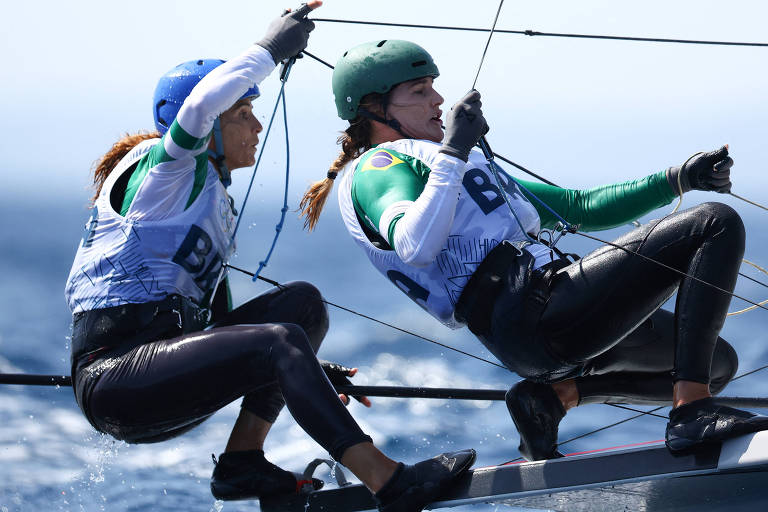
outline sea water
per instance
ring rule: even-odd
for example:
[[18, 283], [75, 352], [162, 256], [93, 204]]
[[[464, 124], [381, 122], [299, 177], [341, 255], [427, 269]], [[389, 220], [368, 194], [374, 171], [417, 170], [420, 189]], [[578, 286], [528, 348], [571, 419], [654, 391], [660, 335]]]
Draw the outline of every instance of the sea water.
[[[258, 511], [258, 502], [216, 502], [210, 493], [211, 455], [221, 453], [238, 411], [237, 402], [227, 406], [202, 425], [177, 439], [153, 445], [128, 445], [94, 431], [78, 410], [70, 387], [0, 386], [0, 512], [31, 511]], [[49, 206], [29, 205], [20, 199], [0, 203], [0, 372], [68, 374], [70, 314], [63, 300], [64, 284], [87, 213], [81, 200], [58, 202]], [[289, 222], [265, 275], [282, 282], [300, 278], [315, 283], [330, 300], [495, 361], [465, 330], [454, 332], [440, 326], [374, 272], [340, 226], [323, 228], [309, 237], [301, 233], [296, 220]], [[472, 447], [478, 451], [477, 467], [496, 464], [517, 458], [518, 437], [503, 403], [455, 400], [374, 398], [370, 410], [353, 401], [349, 410], [384, 453], [409, 464], [444, 451]], [[459, 354], [331, 307], [331, 328], [319, 356], [360, 368], [355, 384], [507, 389], [518, 377], [501, 368]], [[284, 409], [264, 445], [268, 459], [285, 468], [300, 472], [313, 458], [330, 456], [302, 431]], [[742, 372], [768, 363], [764, 310], [729, 319], [722, 335], [733, 343], [740, 355]], [[644, 417], [562, 446], [566, 453], [661, 439], [665, 422], [657, 417]], [[561, 424], [561, 441], [634, 415], [605, 405], [592, 405], [572, 410]], [[270, 211], [253, 212], [258, 221], [240, 238], [236, 265], [254, 269], [273, 235]], [[765, 372], [732, 383], [727, 395], [767, 396]], [[238, 303], [267, 288], [233, 274], [234, 297]], [[759, 262], [759, 249], [767, 246], [760, 233], [753, 233], [746, 252]], [[752, 298], [762, 298], [765, 288], [741, 283], [738, 291]], [[457, 511], [511, 510], [494, 504], [453, 508]], [[584, 253], [591, 248], [573, 237], [566, 237], [567, 249]], [[330, 483], [334, 480], [323, 465], [316, 475]], [[744, 307], [735, 300], [730, 309]], [[757, 217], [746, 222], [760, 223]]]

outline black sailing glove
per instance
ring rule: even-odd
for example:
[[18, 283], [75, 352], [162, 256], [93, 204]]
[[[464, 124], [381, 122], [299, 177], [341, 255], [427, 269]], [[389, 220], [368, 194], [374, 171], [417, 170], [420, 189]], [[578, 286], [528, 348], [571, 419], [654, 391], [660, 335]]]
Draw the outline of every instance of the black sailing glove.
[[481, 110], [482, 104], [480, 100], [481, 96], [477, 90], [473, 89], [454, 105], [447, 116], [445, 134], [440, 152], [456, 157], [466, 162], [470, 152], [484, 134], [488, 132], [488, 126]]
[[728, 146], [726, 145], [717, 150], [706, 153], [699, 153], [693, 156], [682, 166], [669, 168], [666, 173], [668, 181], [677, 195], [691, 190], [715, 191], [721, 193], [728, 193], [731, 189], [730, 170], [734, 161], [728, 156]]
[[[347, 385], [351, 386], [352, 384], [348, 377], [352, 375], [353, 369], [340, 364], [324, 360], [319, 360], [321, 367], [330, 381], [334, 386], [339, 385]], [[358, 401], [369, 406], [370, 403], [365, 396], [352, 396]], [[348, 398], [345, 405], [349, 404]]]
[[314, 23], [305, 17], [313, 10], [305, 3], [293, 12], [287, 12], [280, 17], [272, 21], [264, 38], [256, 43], [269, 51], [276, 63], [294, 56], [306, 48], [308, 42], [309, 34], [315, 27]]

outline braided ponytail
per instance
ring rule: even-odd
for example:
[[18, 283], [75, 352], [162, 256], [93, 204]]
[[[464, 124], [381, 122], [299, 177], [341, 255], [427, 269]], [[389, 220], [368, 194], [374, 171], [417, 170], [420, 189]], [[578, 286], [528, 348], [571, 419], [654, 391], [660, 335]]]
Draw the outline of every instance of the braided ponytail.
[[328, 196], [333, 186], [333, 181], [346, 164], [358, 157], [366, 151], [371, 148], [371, 122], [366, 118], [359, 117], [352, 121], [350, 125], [337, 139], [337, 143], [341, 145], [342, 150], [329, 169], [326, 178], [311, 184], [305, 193], [299, 205], [301, 211], [300, 215], [305, 217], [304, 228], [312, 231], [315, 227]]

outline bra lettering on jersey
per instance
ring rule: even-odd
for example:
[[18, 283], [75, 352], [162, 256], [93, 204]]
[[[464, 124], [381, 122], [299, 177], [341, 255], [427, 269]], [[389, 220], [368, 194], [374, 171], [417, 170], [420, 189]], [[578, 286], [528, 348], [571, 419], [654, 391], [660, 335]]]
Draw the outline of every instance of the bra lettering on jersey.
[[[206, 262], [206, 258], [212, 247], [212, 241], [209, 235], [198, 226], [193, 224], [190, 229], [174, 257], [172, 261], [181, 266], [191, 274], [196, 275], [202, 270]], [[202, 242], [202, 247], [199, 243]]]
[[413, 301], [425, 310], [429, 311], [427, 307], [427, 300], [429, 296], [429, 291], [401, 272], [394, 270], [388, 270], [386, 274], [390, 281], [402, 291]]
[[[464, 176], [462, 184], [472, 199], [481, 209], [486, 216], [500, 206], [506, 204], [499, 191], [498, 186], [492, 182], [490, 176], [478, 167], [467, 171]], [[512, 180], [508, 178], [505, 173], [499, 172], [500, 181], [504, 189], [511, 199], [521, 194]]]
[[[213, 246], [212, 238], [199, 226], [193, 224], [174, 257], [172, 261], [181, 266], [191, 274], [196, 283], [201, 289], [206, 290], [210, 288], [217, 277], [218, 271], [221, 267], [221, 258], [219, 254], [212, 250]], [[214, 252], [213, 257], [209, 265], [204, 269], [207, 259], [211, 252]]]

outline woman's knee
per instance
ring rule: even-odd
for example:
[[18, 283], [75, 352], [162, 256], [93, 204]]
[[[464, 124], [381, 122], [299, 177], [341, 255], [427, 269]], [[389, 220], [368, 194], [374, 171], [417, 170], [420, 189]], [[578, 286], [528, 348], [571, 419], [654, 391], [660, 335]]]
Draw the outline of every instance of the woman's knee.
[[280, 357], [290, 357], [299, 355], [305, 353], [314, 357], [314, 352], [306, 334], [302, 327], [296, 324], [290, 323], [276, 323], [272, 324], [268, 324], [268, 335], [272, 340], [272, 352], [276, 354]]
[[315, 286], [308, 282], [302, 281], [292, 281], [284, 285], [287, 292], [294, 294], [296, 298], [297, 308], [301, 308], [301, 326], [305, 332], [314, 352], [317, 353], [322, 342], [329, 328], [329, 317], [327, 307], [321, 293]]
[[728, 205], [717, 202], [707, 202], [695, 207], [697, 217], [705, 220], [714, 228], [723, 233], [728, 235], [729, 243], [734, 244], [738, 244], [733, 249], [737, 249], [739, 245], [743, 248], [745, 241], [745, 229], [744, 224], [738, 212]]

